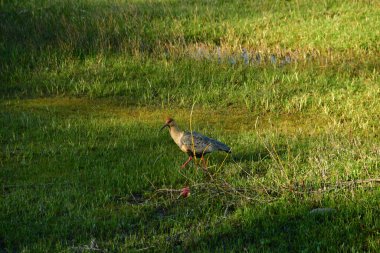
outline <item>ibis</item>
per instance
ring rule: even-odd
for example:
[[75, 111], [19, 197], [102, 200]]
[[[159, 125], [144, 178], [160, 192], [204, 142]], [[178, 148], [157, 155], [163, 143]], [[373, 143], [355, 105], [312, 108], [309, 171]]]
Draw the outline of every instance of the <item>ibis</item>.
[[204, 155], [216, 151], [223, 151], [231, 154], [231, 148], [225, 144], [221, 142], [203, 135], [197, 132], [193, 131], [192, 132], [180, 130], [173, 118], [167, 118], [165, 123], [160, 130], [161, 131], [166, 127], [168, 127], [171, 136], [174, 141], [182, 151], [186, 153], [189, 157], [187, 161], [180, 168], [185, 168], [186, 166], [194, 157], [199, 158], [203, 161], [203, 165], [206, 167], [204, 159]]

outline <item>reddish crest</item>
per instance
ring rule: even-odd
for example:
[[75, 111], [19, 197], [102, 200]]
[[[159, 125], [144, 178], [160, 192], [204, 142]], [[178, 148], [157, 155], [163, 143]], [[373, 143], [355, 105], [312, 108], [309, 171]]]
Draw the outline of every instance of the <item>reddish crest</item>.
[[172, 118], [168, 117], [166, 120], [166, 124], [168, 124], [172, 122], [174, 120]]

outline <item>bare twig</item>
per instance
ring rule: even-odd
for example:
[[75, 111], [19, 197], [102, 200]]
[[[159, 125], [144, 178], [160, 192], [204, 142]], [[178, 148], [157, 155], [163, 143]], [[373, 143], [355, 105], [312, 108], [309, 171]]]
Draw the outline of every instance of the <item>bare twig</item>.
[[141, 249], [136, 249], [137, 252], [148, 250], [154, 248], [154, 246], [147, 246], [149, 247], [139, 248]]
[[372, 178], [368, 179], [361, 179], [357, 180], [343, 181], [335, 183], [336, 184], [330, 183], [323, 183], [323, 187], [322, 187], [315, 189], [311, 188], [303, 190], [298, 190], [297, 188], [299, 187], [282, 187], [282, 188], [298, 194], [313, 193], [330, 192], [328, 191], [343, 189], [347, 187], [358, 185], [374, 183], [380, 183], [380, 178]]

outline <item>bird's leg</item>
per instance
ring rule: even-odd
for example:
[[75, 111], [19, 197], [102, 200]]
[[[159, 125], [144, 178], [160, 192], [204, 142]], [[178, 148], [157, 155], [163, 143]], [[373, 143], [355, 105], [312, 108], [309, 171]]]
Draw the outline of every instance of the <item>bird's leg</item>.
[[192, 156], [189, 156], [188, 160], [181, 166], [181, 169], [185, 168], [186, 166], [193, 158]]

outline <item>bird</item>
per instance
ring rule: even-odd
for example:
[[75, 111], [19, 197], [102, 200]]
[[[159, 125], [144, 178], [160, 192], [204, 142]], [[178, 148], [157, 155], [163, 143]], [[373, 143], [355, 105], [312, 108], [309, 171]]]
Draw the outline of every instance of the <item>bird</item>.
[[165, 124], [161, 127], [160, 131], [167, 127], [169, 128], [170, 135], [174, 141], [183, 152], [187, 153], [189, 157], [187, 161], [181, 166], [182, 169], [186, 167], [186, 166], [194, 157], [199, 158], [203, 161], [204, 168], [206, 169], [206, 165], [203, 157], [207, 154], [216, 151], [223, 151], [227, 153], [231, 153], [231, 148], [225, 144], [221, 142], [203, 135], [197, 132], [193, 131], [192, 132], [180, 130], [175, 120], [170, 117], [166, 119]]

